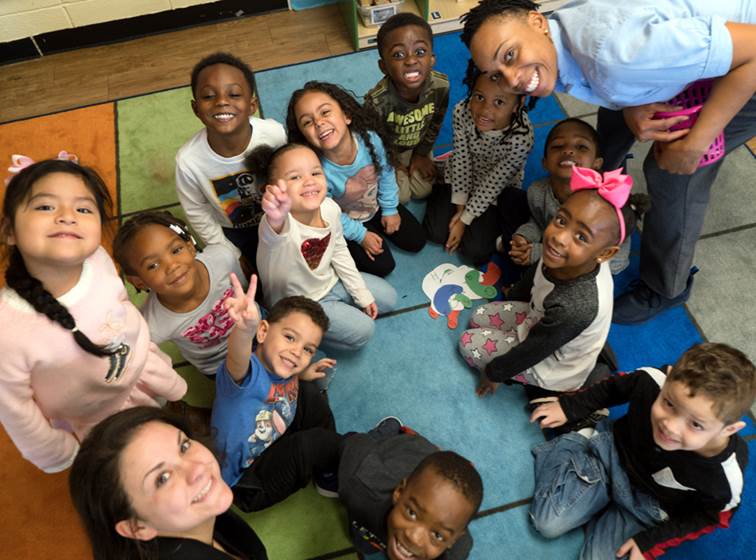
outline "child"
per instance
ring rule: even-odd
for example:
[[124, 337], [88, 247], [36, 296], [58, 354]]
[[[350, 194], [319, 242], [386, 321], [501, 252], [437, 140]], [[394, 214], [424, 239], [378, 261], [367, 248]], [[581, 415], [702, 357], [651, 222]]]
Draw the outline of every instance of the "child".
[[264, 545], [249, 524], [231, 509], [232, 492], [221, 477], [218, 461], [210, 450], [192, 437], [188, 427], [164, 410], [145, 407], [137, 407], [114, 414], [96, 426], [85, 439], [70, 472], [69, 487], [72, 500], [90, 539], [94, 560], [156, 559], [161, 560], [232, 560], [242, 558], [249, 560], [266, 560], [267, 556]]
[[[310, 381], [325, 376], [325, 370], [336, 365], [334, 360], [326, 358], [310, 363], [328, 327], [328, 319], [318, 303], [301, 296], [286, 297], [272, 306], [266, 320], [261, 320], [255, 303], [256, 277], [252, 276], [246, 295], [236, 276], [231, 275], [234, 294], [225, 304], [235, 324], [228, 341], [228, 354], [216, 377], [216, 396], [213, 408], [212, 421], [216, 444], [223, 457], [222, 477], [233, 489], [235, 504], [245, 512], [260, 510], [280, 501], [309, 482], [314, 470], [330, 484], [334, 481], [326, 475], [336, 472], [340, 437], [335, 431], [335, 423], [326, 397]], [[253, 336], [257, 341], [257, 349], [252, 353]]]
[[479, 73], [470, 61], [465, 81], [470, 95], [455, 106], [453, 114], [454, 150], [446, 165], [445, 180], [449, 186], [436, 187], [428, 203], [424, 223], [430, 241], [444, 243], [447, 251], [453, 254], [457, 249], [476, 264], [486, 263], [494, 250], [501, 215], [511, 214], [512, 206], [507, 199], [515, 193], [524, 199], [524, 194], [520, 191], [526, 161], [533, 144], [533, 129], [523, 105], [523, 97], [503, 90], [501, 82], [491, 81], [487, 75]]
[[449, 81], [445, 74], [432, 70], [435, 60], [431, 27], [423, 18], [408, 12], [401, 12], [391, 17], [379, 27], [377, 38], [377, 49], [380, 56], [379, 67], [385, 76], [365, 96], [365, 105], [373, 108], [384, 122], [398, 154], [396, 177], [399, 189], [399, 203], [405, 204], [412, 198], [426, 198], [431, 192], [436, 173], [435, 163], [432, 158], [432, 149], [442, 125], [448, 105], [449, 95]]
[[[543, 98], [555, 91], [566, 92], [583, 101], [599, 105], [598, 128], [605, 169], [617, 168], [636, 139], [656, 141], [644, 163], [644, 173], [653, 208], [646, 220], [641, 239], [641, 281], [615, 302], [613, 322], [637, 324], [689, 299], [693, 278], [691, 271], [696, 242], [703, 227], [710, 191], [720, 165], [697, 166], [714, 139], [724, 130], [727, 153], [756, 136], [756, 83], [756, 11], [751, 0], [734, 0], [719, 3], [708, 0], [636, 0], [624, 3], [613, 0], [575, 0], [553, 11], [548, 18], [537, 12], [538, 5], [528, 0], [484, 0], [466, 14], [462, 36], [480, 70], [503, 79], [512, 90]], [[680, 110], [667, 102], [696, 80], [718, 78], [698, 118], [691, 128], [671, 131], [670, 127], [688, 119], [684, 116], [656, 119], [657, 112]]]
[[638, 218], [644, 211], [642, 195], [629, 196], [633, 180], [617, 171], [605, 173], [604, 177], [592, 170], [574, 166], [571, 181], [573, 194], [568, 197], [544, 232], [544, 250], [541, 258], [507, 294], [514, 301], [494, 302], [479, 307], [471, 316], [470, 329], [464, 332], [459, 343], [460, 352], [470, 366], [482, 371], [477, 394], [483, 396], [494, 391], [497, 383], [513, 380], [548, 391], [568, 391], [580, 388], [596, 365], [596, 360], [606, 340], [610, 325], [613, 299], [613, 282], [607, 263], [616, 253], [624, 239], [632, 232]]
[[419, 252], [425, 244], [425, 233], [416, 218], [399, 203], [396, 178], [387, 156], [384, 141], [378, 133], [382, 130], [382, 123], [371, 109], [361, 107], [351, 95], [339, 86], [320, 82], [307, 82], [303, 88], [292, 93], [287, 112], [287, 128], [292, 141], [309, 144], [320, 156], [328, 183], [329, 195], [334, 198], [343, 211], [341, 219], [347, 244], [359, 270], [382, 277], [387, 276], [396, 266], [384, 235], [400, 248], [410, 252]]
[[5, 277], [7, 286], [0, 291], [0, 421], [23, 456], [48, 474], [69, 468], [79, 448], [79, 442], [97, 422], [122, 409], [140, 405], [160, 406], [165, 400], [178, 401], [186, 391], [186, 383], [171, 367], [170, 359], [150, 342], [147, 324], [128, 298], [123, 284], [101, 242], [102, 225], [107, 219], [112, 199], [97, 172], [68, 160], [45, 160], [25, 167], [9, 181], [4, 197], [2, 236], [10, 251]]
[[254, 74], [249, 66], [234, 56], [226, 53], [214, 53], [199, 61], [192, 70], [191, 87], [194, 98], [191, 103], [193, 112], [206, 126], [181, 147], [176, 157], [176, 186], [179, 200], [190, 224], [205, 244], [223, 244], [240, 252], [250, 266], [254, 266], [257, 246], [257, 229], [261, 216], [259, 182], [254, 173], [243, 165], [245, 154], [255, 146], [266, 145], [276, 147], [286, 142], [286, 135], [282, 125], [271, 119], [260, 119], [252, 116], [257, 110]]
[[346, 436], [342, 443], [339, 470], [339, 496], [347, 510], [350, 534], [355, 547], [361, 554], [384, 552], [390, 560], [405, 560], [409, 558], [460, 560], [467, 558], [473, 546], [472, 538], [465, 528], [477, 512], [483, 497], [482, 481], [474, 466], [466, 459], [451, 451], [442, 451], [421, 436], [402, 426], [396, 418], [388, 417], [367, 434], [354, 434]]
[[242, 278], [237, 252], [224, 244], [209, 245], [199, 252], [183, 221], [167, 212], [143, 212], [132, 217], [120, 227], [114, 242], [114, 256], [128, 280], [138, 289], [148, 290], [150, 293], [141, 310], [149, 326], [152, 340], [158, 344], [170, 340], [178, 346], [183, 356], [202, 373], [212, 378], [226, 355], [227, 339], [233, 324], [224, 305], [225, 301], [234, 294], [228, 276], [233, 272]]
[[383, 279], [358, 272], [344, 239], [339, 207], [333, 200], [326, 198], [326, 180], [318, 157], [309, 147], [297, 144], [288, 144], [275, 151], [265, 148], [253, 151], [248, 160], [258, 169], [264, 170], [269, 184], [263, 197], [263, 208], [266, 214], [260, 225], [260, 246], [257, 263], [266, 292], [268, 307], [285, 296], [304, 295], [321, 303], [331, 323], [323, 341], [329, 347], [342, 350], [354, 350], [366, 344], [374, 332], [374, 320], [379, 313], [393, 310], [397, 299], [396, 291]]
[[756, 396], [756, 368], [742, 352], [723, 344], [705, 343], [690, 348], [666, 374], [656, 368], [644, 368], [627, 375], [616, 376], [582, 391], [552, 399], [534, 410], [531, 419], [546, 427], [556, 427], [568, 420], [579, 418], [595, 408], [630, 403], [627, 414], [612, 424], [607, 420], [584, 433], [570, 433], [534, 448], [536, 489], [529, 513], [536, 527], [545, 537], [555, 537], [588, 522], [581, 558], [655, 558], [683, 541], [693, 539], [718, 527], [727, 527], [742, 494], [748, 447], [736, 433], [746, 425], [740, 418], [750, 410]]
[[[550, 130], [545, 143], [543, 165], [550, 175], [546, 178], [532, 182], [527, 191], [527, 198], [530, 209], [530, 220], [518, 228], [512, 238], [509, 254], [515, 264], [526, 266], [537, 262], [542, 254], [542, 242], [543, 232], [554, 215], [570, 194], [570, 179], [573, 167], [576, 166], [600, 170], [604, 160], [599, 156], [598, 135], [594, 128], [586, 122], [576, 118], [569, 118], [558, 123]], [[618, 274], [628, 266], [631, 241], [629, 237], [621, 244], [619, 252], [609, 261], [612, 274]]]

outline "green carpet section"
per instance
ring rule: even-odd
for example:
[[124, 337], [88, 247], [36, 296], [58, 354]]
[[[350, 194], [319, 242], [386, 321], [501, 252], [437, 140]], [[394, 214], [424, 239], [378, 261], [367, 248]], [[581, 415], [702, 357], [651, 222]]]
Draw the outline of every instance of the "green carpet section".
[[[324, 498], [317, 494], [313, 486], [309, 485], [282, 502], [266, 510], [249, 514], [241, 514], [251, 525], [264, 543], [268, 552], [269, 560], [288, 560], [312, 558], [336, 551], [350, 548], [351, 544], [347, 534], [347, 521], [345, 511], [338, 500]], [[356, 554], [351, 553], [338, 558], [357, 559]]]
[[117, 103], [118, 125], [118, 145], [120, 184], [121, 212], [125, 214], [149, 208], [177, 203], [174, 177], [175, 155], [179, 148], [194, 134], [202, 128], [202, 124], [194, 115], [190, 107], [191, 93], [188, 86], [155, 94], [126, 99]]

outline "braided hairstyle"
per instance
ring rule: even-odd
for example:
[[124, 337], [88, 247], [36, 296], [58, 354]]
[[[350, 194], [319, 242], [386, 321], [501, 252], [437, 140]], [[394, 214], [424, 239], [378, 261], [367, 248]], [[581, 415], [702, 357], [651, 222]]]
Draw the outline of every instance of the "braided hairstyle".
[[134, 215], [121, 225], [113, 242], [113, 256], [123, 273], [129, 275], [139, 275], [130, 265], [129, 257], [132, 253], [130, 244], [137, 233], [146, 227], [152, 225], [162, 226], [171, 230], [182, 240], [193, 244], [199, 250], [195, 239], [191, 234], [187, 225], [183, 220], [166, 211], [145, 211]]
[[[102, 178], [92, 169], [67, 160], [50, 159], [35, 163], [25, 168], [11, 178], [5, 193], [3, 212], [3, 225], [6, 231], [11, 231], [15, 225], [15, 214], [19, 206], [27, 201], [32, 192], [33, 185], [39, 180], [52, 173], [66, 173], [80, 178], [95, 198], [101, 221], [104, 224], [111, 214], [112, 200], [109, 192]], [[60, 303], [44, 286], [41, 281], [31, 275], [28, 270], [20, 250], [16, 245], [10, 247], [8, 262], [5, 278], [7, 285], [14, 290], [36, 310], [72, 333], [77, 344], [85, 351], [96, 356], [109, 356], [116, 350], [95, 344], [82, 332], [78, 330], [75, 320], [66, 307]]]
[[539, 7], [537, 3], [530, 0], [482, 0], [479, 4], [461, 17], [460, 20], [463, 24], [463, 31], [460, 37], [464, 44], [469, 48], [473, 37], [482, 25], [491, 17], [512, 15], [524, 15], [531, 11], [538, 11]]
[[[534, 98], [530, 98], [530, 103], [524, 104], [525, 94], [516, 94], [517, 98], [517, 108], [510, 123], [504, 131], [499, 142], [502, 145], [510, 136], [517, 135], [528, 135], [531, 127], [525, 122], [524, 114], [534, 106]], [[468, 88], [466, 100], [469, 103], [478, 78], [483, 75], [474, 63], [472, 59], [469, 58], [466, 73], [462, 83]], [[476, 134], [480, 134], [476, 128]]]
[[329, 96], [336, 102], [347, 117], [351, 119], [349, 130], [353, 133], [358, 134], [368, 148], [376, 173], [380, 173], [382, 169], [377, 153], [368, 132], [373, 131], [378, 135], [385, 148], [389, 163], [394, 167], [397, 163], [392, 143], [381, 118], [370, 106], [360, 105], [353, 92], [347, 90], [338, 85], [325, 82], [309, 81], [300, 89], [294, 91], [290, 99], [287, 110], [286, 123], [288, 137], [291, 142], [309, 145], [299, 128], [295, 108], [297, 104], [305, 94], [312, 92], [318, 92]]

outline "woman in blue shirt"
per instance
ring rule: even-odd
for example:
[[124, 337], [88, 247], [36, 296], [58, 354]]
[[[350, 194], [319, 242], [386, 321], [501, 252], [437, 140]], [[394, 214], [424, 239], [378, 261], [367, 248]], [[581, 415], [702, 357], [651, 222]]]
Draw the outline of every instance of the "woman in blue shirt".
[[[697, 169], [698, 163], [716, 136], [724, 129], [727, 154], [756, 134], [756, 2], [745, 0], [637, 0], [624, 4], [611, 0], [574, 0], [546, 17], [536, 11], [539, 5], [529, 0], [484, 0], [466, 15], [462, 39], [469, 47], [476, 65], [494, 79], [503, 79], [514, 92], [541, 97], [559, 91], [600, 106], [598, 124], [605, 169], [616, 169], [635, 140], [656, 141], [643, 166], [653, 206], [645, 218], [641, 254], [641, 284], [615, 301], [614, 322], [633, 323], [643, 322], [663, 310], [688, 300], [692, 280], [691, 267], [696, 242], [700, 234], [711, 187], [722, 161]], [[677, 108], [665, 103], [692, 82], [707, 78], [718, 78], [693, 128], [669, 131], [685, 117], [653, 119], [654, 113]]]

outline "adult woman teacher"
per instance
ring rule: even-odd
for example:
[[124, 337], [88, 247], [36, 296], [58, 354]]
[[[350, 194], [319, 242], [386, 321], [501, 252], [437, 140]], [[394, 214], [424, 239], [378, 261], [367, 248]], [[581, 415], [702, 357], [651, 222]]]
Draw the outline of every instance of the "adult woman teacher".
[[138, 407], [119, 412], [98, 424], [83, 441], [70, 473], [70, 492], [90, 539], [95, 560], [160, 559], [267, 560], [265, 548], [249, 525], [231, 511], [232, 493], [221, 477], [217, 460], [205, 446], [191, 439], [187, 429], [180, 420], [157, 408]]
[[[641, 253], [641, 283], [615, 301], [613, 321], [636, 324], [688, 299], [692, 282], [691, 268], [696, 242], [700, 234], [711, 187], [722, 161], [697, 169], [699, 160], [717, 135], [724, 129], [726, 154], [756, 134], [756, 2], [749, 0], [635, 0], [623, 4], [610, 0], [574, 0], [552, 13], [548, 19], [537, 12], [537, 4], [528, 0], [484, 0], [466, 15], [462, 38], [469, 47], [476, 65], [495, 79], [504, 79], [513, 91], [541, 97], [558, 90], [601, 107], [598, 122], [605, 169], [617, 168], [635, 138], [656, 141], [643, 166], [653, 206], [644, 219]], [[654, 113], [675, 108], [664, 103], [683, 90], [689, 83], [706, 78], [718, 78], [693, 128], [670, 132], [669, 128], [685, 117], [653, 120]]]

